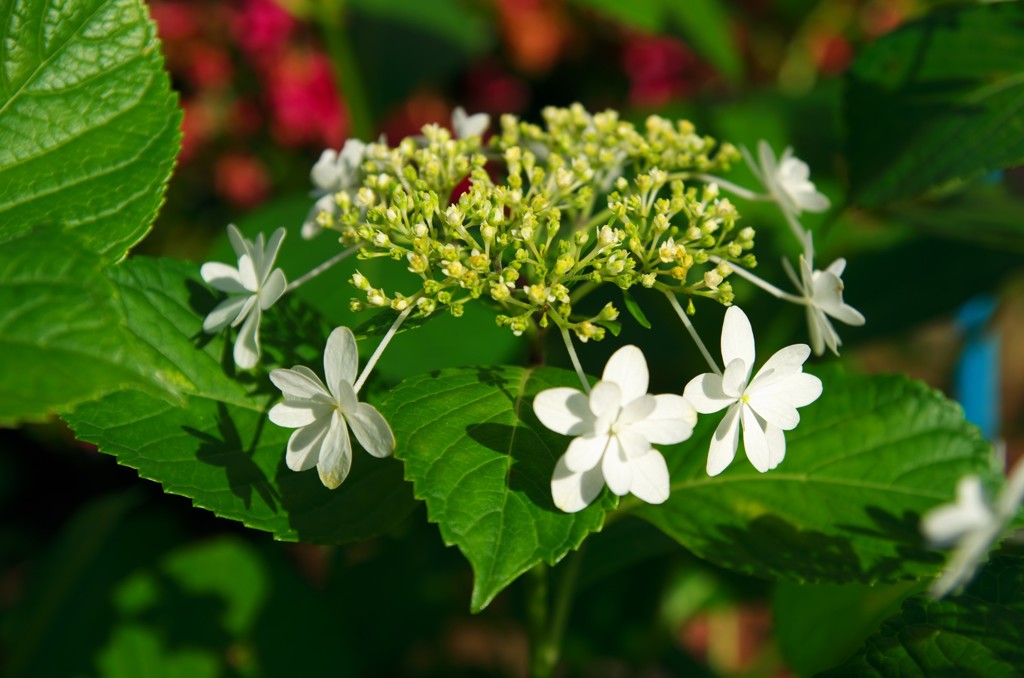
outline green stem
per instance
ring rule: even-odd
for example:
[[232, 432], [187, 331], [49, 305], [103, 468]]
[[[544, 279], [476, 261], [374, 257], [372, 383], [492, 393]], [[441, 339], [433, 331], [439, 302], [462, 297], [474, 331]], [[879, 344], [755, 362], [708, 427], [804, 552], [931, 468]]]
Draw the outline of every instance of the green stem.
[[373, 135], [372, 115], [365, 85], [357, 64], [347, 29], [345, 0], [334, 0], [329, 2], [321, 2], [312, 4], [328, 52], [330, 56], [338, 88], [343, 95], [344, 103], [348, 113], [351, 137], [369, 141]]
[[548, 678], [553, 675], [560, 658], [562, 644], [567, 626], [572, 603], [583, 558], [583, 547], [578, 550], [570, 553], [566, 556], [554, 595], [553, 608], [549, 605], [549, 568], [541, 562], [530, 571], [529, 612], [531, 638], [532, 642], [531, 675], [535, 678]]

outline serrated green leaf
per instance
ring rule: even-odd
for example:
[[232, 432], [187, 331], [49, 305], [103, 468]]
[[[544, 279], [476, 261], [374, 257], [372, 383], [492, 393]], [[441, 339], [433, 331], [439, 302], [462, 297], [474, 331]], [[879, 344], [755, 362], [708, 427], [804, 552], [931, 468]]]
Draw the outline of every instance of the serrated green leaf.
[[708, 477], [705, 468], [710, 437], [723, 415], [704, 415], [692, 439], [665, 452], [672, 479], [672, 492], [666, 504], [655, 506], [622, 502], [703, 558], [748, 574], [804, 582], [884, 582], [936, 576], [945, 559], [925, 545], [918, 528], [921, 514], [934, 506], [954, 501], [956, 483], [961, 476], [976, 473], [995, 483], [991, 447], [965, 419], [959, 406], [922, 384], [903, 377], [854, 375], [831, 369], [821, 374], [825, 391], [818, 401], [802, 409], [799, 427], [787, 433], [787, 456], [777, 469], [760, 475], [739, 450], [733, 464], [719, 476]]
[[74, 235], [51, 227], [18, 234], [0, 248], [0, 427], [28, 419], [38, 419], [57, 409], [69, 409], [78, 403], [129, 385], [138, 385], [163, 376], [147, 366], [134, 351], [134, 342], [116, 305], [116, 289], [102, 272], [103, 261], [83, 247]]
[[626, 308], [636, 321], [642, 326], [647, 329], [651, 329], [652, 325], [635, 299], [629, 291], [623, 290], [623, 294], [624, 304]]
[[[142, 477], [160, 482], [165, 491], [189, 497], [195, 505], [252, 527], [272, 532], [280, 540], [336, 543], [363, 538], [386, 531], [403, 519], [415, 506], [409, 487], [401, 478], [401, 465], [391, 459], [376, 460], [357, 451], [350, 476], [338, 491], [324, 489], [315, 472], [295, 473], [286, 468], [283, 455], [291, 430], [271, 425], [265, 412], [280, 396], [263, 373], [235, 374], [228, 344], [222, 336], [203, 335], [202, 317], [215, 303], [214, 297], [200, 281], [195, 266], [169, 260], [132, 259], [111, 270], [131, 331], [170, 367], [181, 372], [183, 401], [175, 402], [132, 390], [112, 394], [64, 416], [80, 439], [97, 444], [100, 450], [117, 456], [120, 463], [137, 469]], [[299, 331], [287, 309], [273, 308], [266, 316], [268, 337], [277, 331], [280, 345], [287, 336], [290, 349], [278, 358], [286, 365], [305, 361]], [[274, 329], [274, 317], [285, 316], [287, 330]], [[314, 328], [321, 333], [311, 339], [323, 351], [323, 328]], [[319, 371], [323, 360], [307, 363]]]
[[439, 525], [445, 543], [457, 545], [475, 571], [471, 610], [482, 611], [499, 592], [526, 571], [541, 562], [553, 564], [581, 544], [586, 535], [601, 528], [606, 510], [615, 501], [608, 496], [577, 514], [564, 514], [551, 503], [550, 482], [556, 461], [564, 452], [570, 439], [547, 430], [536, 419], [531, 408], [534, 395], [547, 388], [579, 385], [574, 373], [551, 368], [531, 369], [502, 366], [448, 369], [408, 379], [392, 391], [380, 405], [394, 429], [398, 446], [395, 454], [405, 463], [406, 475], [413, 483], [416, 496], [426, 501], [429, 519]]
[[962, 595], [935, 601], [923, 595], [906, 600], [900, 613], [884, 622], [879, 633], [868, 638], [863, 650], [850, 663], [820, 675], [838, 678], [844, 676], [975, 676], [995, 677], [1019, 675], [1024, 662], [1024, 648], [1021, 644], [1021, 630], [1024, 626], [1024, 558], [1004, 556], [993, 560]]
[[4, 38], [0, 45], [0, 158], [0, 242], [40, 224], [58, 222], [74, 229], [88, 248], [117, 260], [147, 233], [163, 197], [164, 188], [180, 146], [180, 116], [159, 49], [156, 31], [141, 0], [77, 0], [55, 3], [44, 0], [6, 0], [0, 9], [0, 28]]
[[847, 143], [853, 201], [868, 207], [915, 195], [954, 180], [972, 179], [986, 172], [1024, 162], [1024, 8], [1018, 3], [995, 3], [944, 9], [892, 32], [860, 52], [848, 75], [845, 115], [849, 135]]

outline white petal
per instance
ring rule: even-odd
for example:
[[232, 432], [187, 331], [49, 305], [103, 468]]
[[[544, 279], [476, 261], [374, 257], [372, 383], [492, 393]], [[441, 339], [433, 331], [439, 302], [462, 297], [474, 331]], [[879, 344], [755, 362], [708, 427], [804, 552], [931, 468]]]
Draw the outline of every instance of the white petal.
[[643, 456], [648, 450], [652, 449], [649, 441], [644, 436], [637, 432], [629, 429], [619, 431], [615, 434], [618, 444], [626, 460]]
[[922, 517], [921, 528], [924, 535], [933, 546], [941, 547], [948, 546], [971, 532], [983, 529], [993, 521], [994, 517], [985, 500], [983, 488], [980, 478], [972, 475], [961, 478], [958, 483], [956, 493], [957, 499], [955, 504], [942, 505], [929, 511]]
[[545, 427], [560, 434], [576, 436], [593, 432], [594, 418], [586, 395], [575, 389], [564, 387], [543, 390], [534, 398], [533, 409], [536, 416]]
[[764, 140], [760, 140], [758, 144], [758, 149], [759, 163], [766, 182], [773, 184], [776, 182], [776, 177], [778, 170], [775, 155], [769, 144]]
[[623, 400], [620, 388], [616, 383], [602, 380], [595, 385], [591, 391], [589, 398], [589, 408], [596, 417], [613, 417], [617, 416]]
[[351, 444], [345, 419], [336, 411], [332, 416], [330, 426], [322, 446], [317, 467], [322, 484], [329, 489], [334, 489], [341, 485], [347, 477], [351, 466], [352, 455]]
[[239, 259], [243, 256], [247, 255], [251, 258], [253, 254], [251, 242], [243, 236], [237, 227], [233, 224], [229, 224], [227, 228], [228, 236], [229, 240], [236, 255]]
[[351, 387], [357, 376], [359, 356], [355, 338], [353, 333], [348, 327], [338, 327], [332, 331], [328, 339], [324, 356], [324, 363], [326, 382], [331, 393], [337, 397], [341, 389], [340, 384], [345, 383]]
[[251, 294], [244, 297], [244, 302], [242, 307], [233, 321], [230, 326], [235, 327], [239, 325], [248, 317], [251, 312], [257, 305], [258, 301], [256, 295], [251, 295]]
[[311, 239], [324, 230], [316, 220], [321, 212], [334, 213], [336, 204], [334, 192], [320, 197], [310, 209], [302, 226], [301, 235], [304, 239]]
[[325, 149], [310, 171], [310, 179], [313, 184], [319, 188], [326, 191], [336, 191], [340, 186], [340, 175], [338, 159], [338, 153], [332, 149]]
[[[1024, 497], [1024, 465], [1018, 462], [1009, 473], [1006, 484], [1000, 494], [998, 502], [998, 508], [1000, 515], [1005, 516], [1006, 520], [1010, 520], [1015, 516], [1020, 505]], [[1005, 453], [1005, 449], [1001, 451]]]
[[795, 196], [798, 206], [804, 211], [815, 213], [827, 211], [830, 206], [830, 200], [823, 194], [817, 191], [813, 183], [809, 183], [809, 189], [801, 192]]
[[655, 397], [649, 394], [646, 394], [624, 405], [616, 420], [619, 425], [627, 425], [648, 418], [654, 411], [656, 407], [656, 402]]
[[670, 478], [666, 463], [661, 453], [652, 449], [646, 454], [630, 461], [632, 476], [630, 492], [641, 500], [651, 504], [660, 504], [668, 499], [670, 484]]
[[270, 420], [276, 425], [287, 428], [298, 428], [310, 425], [318, 419], [328, 418], [332, 410], [331, 405], [319, 400], [304, 399], [283, 401], [272, 407], [268, 414]]
[[722, 387], [722, 377], [712, 373], [704, 373], [693, 379], [687, 384], [684, 390], [684, 397], [694, 408], [698, 413], [707, 414], [717, 412], [734, 403], [738, 399], [726, 395]]
[[257, 281], [257, 287], [262, 284], [264, 275], [264, 258], [265, 248], [264, 237], [262, 233], [258, 233], [254, 242], [253, 247], [252, 261]]
[[721, 379], [722, 389], [727, 396], [734, 398], [738, 398], [744, 393], [752, 366], [739, 359], [735, 359], [727, 364]]
[[263, 253], [261, 270], [259, 272], [261, 280], [266, 280], [266, 278], [273, 268], [280, 249], [281, 244], [287, 233], [284, 228], [280, 227], [274, 231], [270, 237]]
[[746, 455], [755, 468], [762, 473], [770, 469], [770, 452], [767, 437], [762, 427], [763, 423], [749, 407], [743, 407], [741, 412], [744, 444]]
[[339, 157], [342, 171], [341, 182], [343, 188], [351, 187], [354, 183], [359, 172], [366, 152], [367, 145], [361, 140], [354, 138], [349, 138], [344, 144]]
[[330, 425], [331, 417], [326, 417], [308, 426], [297, 429], [289, 438], [286, 455], [286, 464], [292, 471], [304, 471], [314, 467], [319, 459], [320, 451]]
[[807, 306], [806, 311], [810, 340], [814, 354], [819, 356], [823, 354], [825, 348], [824, 333], [824, 327], [830, 325], [823, 312], [819, 309], [813, 306]]
[[223, 301], [210, 312], [205, 318], [203, 324], [203, 330], [208, 333], [214, 333], [218, 332], [230, 324], [234, 320], [245, 305], [249, 297], [232, 297]]
[[721, 473], [732, 461], [738, 446], [739, 436], [740, 413], [741, 406], [737, 403], [730, 407], [715, 432], [711, 441], [707, 463], [707, 472], [709, 476], [715, 476]]
[[238, 333], [234, 346], [233, 357], [237, 366], [247, 369], [254, 367], [258, 362], [260, 355], [260, 347], [258, 334], [261, 317], [261, 312], [257, 304], [249, 314]]
[[244, 288], [250, 292], [256, 292], [259, 288], [259, 282], [257, 275], [254, 258], [247, 254], [239, 258], [238, 263], [239, 278]]
[[601, 469], [606, 483], [611, 491], [617, 495], [622, 496], [629, 492], [632, 476], [629, 464], [616, 438], [612, 437], [609, 445], [602, 459]]
[[395, 447], [395, 441], [393, 433], [388, 423], [378, 410], [368, 403], [359, 403], [354, 411], [346, 411], [346, 418], [348, 423], [360, 444], [367, 452], [373, 456], [380, 458], [391, 456]]
[[796, 344], [782, 348], [769, 358], [753, 378], [747, 388], [747, 393], [753, 393], [758, 389], [787, 378], [801, 371], [803, 366], [810, 354], [810, 348], [804, 344]]
[[750, 323], [744, 312], [737, 306], [732, 306], [727, 309], [723, 325], [721, 341], [722, 356], [724, 364], [728, 365], [735, 360], [740, 359], [749, 370], [753, 367], [755, 358], [754, 338]]
[[816, 376], [801, 372], [793, 375], [785, 379], [758, 390], [755, 395], [780, 400], [794, 407], [803, 407], [815, 401], [821, 395], [823, 388], [821, 381]]
[[551, 481], [551, 489], [553, 502], [557, 508], [568, 513], [575, 513], [587, 507], [600, 493], [604, 486], [604, 478], [600, 466], [595, 466], [592, 470], [580, 473], [574, 473], [567, 468], [564, 456], [557, 462]]
[[633, 345], [626, 345], [617, 350], [609, 359], [603, 371], [602, 380], [617, 384], [621, 392], [621, 402], [628, 403], [647, 393], [649, 381], [649, 375], [647, 363], [643, 353], [639, 348]]
[[697, 417], [694, 408], [684, 397], [672, 394], [661, 394], [654, 397], [656, 404], [655, 410], [645, 419], [629, 425], [629, 430], [641, 434], [649, 443], [658, 444], [674, 444], [687, 439], [691, 436]]
[[485, 113], [479, 113], [471, 115], [467, 115], [465, 110], [461, 107], [457, 107], [453, 110], [452, 117], [452, 126], [456, 137], [460, 139], [465, 139], [472, 136], [481, 136], [488, 129], [490, 122], [490, 117]]
[[203, 264], [200, 270], [201, 276], [206, 283], [217, 290], [233, 294], [249, 292], [242, 283], [238, 270], [226, 264], [218, 262], [208, 262]]
[[259, 294], [259, 301], [261, 309], [265, 310], [271, 307], [284, 293], [287, 287], [287, 282], [284, 274], [281, 269], [275, 269], [270, 275], [264, 285]]
[[344, 414], [348, 414], [350, 412], [354, 412], [358, 409], [359, 403], [357, 396], [352, 385], [346, 382], [342, 381], [337, 383], [336, 387], [332, 395], [334, 400], [339, 406]]
[[304, 399], [319, 399], [325, 402], [331, 402], [330, 395], [321, 381], [311, 370], [302, 366], [296, 366], [291, 369], [273, 369], [269, 376], [271, 381], [287, 398]]
[[595, 436], [580, 436], [573, 439], [570, 443], [566, 452], [562, 458], [567, 469], [574, 473], [587, 471], [597, 466], [610, 443], [609, 435], [597, 435]]
[[800, 420], [799, 414], [794, 406], [784, 400], [772, 397], [771, 393], [760, 392], [748, 395], [747, 406], [764, 420], [783, 430], [790, 430], [796, 427]]
[[769, 450], [769, 470], [776, 468], [784, 460], [786, 449], [786, 443], [784, 431], [780, 428], [772, 425], [769, 422], [765, 427], [765, 434], [768, 442]]
[[846, 262], [845, 258], [839, 258], [832, 262], [825, 270], [840, 279], [846, 267]]

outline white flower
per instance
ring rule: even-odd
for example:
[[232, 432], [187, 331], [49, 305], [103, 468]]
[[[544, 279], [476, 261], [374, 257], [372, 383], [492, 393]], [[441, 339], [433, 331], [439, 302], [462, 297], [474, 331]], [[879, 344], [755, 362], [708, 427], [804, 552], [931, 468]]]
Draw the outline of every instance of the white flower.
[[838, 348], [842, 343], [828, 316], [835, 318], [851, 326], [862, 326], [865, 322], [864, 316], [850, 305], [844, 303], [842, 295], [844, 287], [841, 277], [846, 265], [845, 259], [841, 258], [834, 261], [824, 271], [813, 270], [809, 262], [801, 255], [800, 260], [800, 277], [799, 281], [788, 263], [784, 261], [787, 272], [807, 303], [806, 310], [812, 349], [816, 355], [821, 355], [826, 347], [838, 356]]
[[672, 394], [652, 395], [647, 393], [649, 374], [643, 353], [636, 346], [628, 345], [615, 352], [606, 364], [602, 377], [588, 395], [572, 388], [553, 388], [538, 393], [533, 404], [534, 412], [544, 426], [563, 435], [576, 436], [556, 465], [551, 483], [552, 497], [557, 508], [570, 513], [580, 511], [591, 503], [606, 484], [617, 496], [631, 493], [643, 501], [656, 504], [664, 502], [669, 496], [669, 475], [665, 459], [651, 444], [673, 444], [688, 439], [696, 422], [696, 412], [682, 396]]
[[468, 115], [463, 107], [459, 106], [453, 110], [451, 119], [452, 127], [457, 138], [464, 139], [474, 136], [482, 136], [486, 131], [490, 124], [490, 116], [485, 113], [477, 113], [472, 115]]
[[746, 160], [752, 171], [784, 210], [793, 215], [799, 215], [802, 211], [815, 212], [822, 212], [828, 209], [830, 205], [828, 198], [818, 191], [809, 179], [809, 169], [806, 163], [792, 155], [792, 148], [787, 147], [777, 162], [773, 151], [766, 141], [761, 140], [758, 145], [759, 163], [755, 163], [747, 150], [743, 150]]
[[776, 467], [784, 458], [786, 445], [783, 431], [794, 429], [799, 422], [798, 408], [809, 404], [820, 396], [823, 386], [818, 378], [802, 372], [802, 367], [811, 352], [806, 344], [791, 345], [775, 353], [751, 380], [755, 356], [754, 338], [749, 321], [741, 309], [733, 306], [726, 311], [721, 340], [722, 357], [726, 368], [722, 376], [707, 372], [688, 382], [683, 395], [701, 414], [714, 413], [728, 407], [726, 414], [712, 437], [707, 464], [707, 473], [712, 476], [719, 474], [733, 461], [738, 444], [741, 427], [747, 457], [757, 470], [763, 473]]
[[260, 358], [259, 329], [262, 312], [272, 306], [285, 292], [288, 283], [282, 270], [273, 268], [281, 243], [286, 233], [283, 228], [276, 229], [264, 247], [263, 234], [259, 234], [254, 242], [246, 239], [234, 225], [228, 225], [229, 239], [238, 257], [237, 269], [219, 262], [204, 263], [200, 271], [202, 278], [215, 289], [228, 293], [229, 297], [210, 312], [203, 321], [204, 332], [215, 333], [229, 325], [234, 327], [242, 324], [235, 342], [233, 354], [236, 365], [247, 369], [255, 366]]
[[1024, 464], [1018, 463], [1011, 474], [993, 507], [985, 498], [980, 478], [972, 475], [961, 478], [957, 486], [955, 503], [938, 506], [925, 514], [921, 520], [921, 530], [931, 545], [940, 548], [954, 546], [954, 552], [945, 570], [932, 584], [929, 591], [937, 599], [968, 583], [991, 547], [999, 538], [1015, 516], [1024, 495]]
[[347, 192], [354, 198], [361, 176], [361, 167], [367, 148], [365, 143], [357, 139], [349, 139], [345, 143], [340, 153], [332, 149], [325, 149], [310, 171], [310, 178], [315, 187], [312, 195], [318, 199], [307, 215], [301, 230], [303, 238], [310, 239], [322, 230], [315, 219], [322, 212], [334, 213], [337, 205], [335, 195], [340, 192]]
[[353, 385], [358, 371], [358, 353], [353, 333], [347, 327], [339, 327], [332, 332], [327, 342], [324, 358], [326, 386], [313, 371], [303, 366], [273, 370], [269, 378], [282, 392], [285, 399], [270, 410], [269, 419], [279, 426], [296, 429], [288, 441], [286, 463], [292, 471], [304, 471], [316, 466], [322, 483], [331, 490], [340, 486], [347, 476], [351, 467], [352, 448], [348, 431], [350, 427], [359, 442], [368, 453], [379, 458], [391, 456], [394, 448], [394, 436], [386, 420], [373, 406], [358, 401]]

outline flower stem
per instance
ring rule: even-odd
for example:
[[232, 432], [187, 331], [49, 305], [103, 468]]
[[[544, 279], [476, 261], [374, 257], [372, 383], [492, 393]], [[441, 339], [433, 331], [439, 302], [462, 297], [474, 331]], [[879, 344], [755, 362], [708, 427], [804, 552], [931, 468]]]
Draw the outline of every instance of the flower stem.
[[786, 208], [779, 204], [780, 209], [783, 213], [794, 235], [797, 239], [802, 247], [805, 258], [813, 268], [813, 245], [810, 231], [803, 228], [794, 215]]
[[357, 245], [343, 251], [319, 265], [307, 273], [292, 282], [286, 287], [286, 291], [290, 292], [312, 279], [318, 276], [346, 258], [363, 246]]
[[693, 326], [686, 313], [679, 303], [675, 295], [670, 290], [665, 290], [665, 294], [670, 303], [711, 369], [715, 374], [722, 375], [721, 371]]
[[590, 385], [582, 368], [579, 359], [572, 342], [568, 329], [561, 327], [560, 331], [568, 353], [585, 392], [589, 394], [591, 390]]
[[708, 183], [716, 183], [719, 187], [729, 191], [745, 199], [753, 201], [770, 201], [774, 199], [770, 194], [763, 194], [752, 191], [722, 178], [713, 175], [701, 173], [695, 173], [689, 176]]
[[367, 362], [361, 374], [360, 374], [353, 387], [355, 393], [357, 394], [367, 378], [386, 347], [410, 313], [416, 306], [416, 297], [409, 298], [409, 306], [400, 313], [384, 336]]
[[577, 551], [571, 552], [564, 559], [554, 596], [553, 608], [549, 599], [549, 574], [551, 569], [541, 562], [530, 571], [530, 587], [528, 603], [532, 651], [531, 662], [531, 675], [538, 678], [547, 678], [553, 675], [559, 659], [583, 557], [583, 548]]
[[[806, 305], [807, 301], [805, 297], [794, 295], [786, 292], [732, 262], [726, 262], [733, 270], [736, 274], [761, 288], [776, 297], [780, 299], [801, 305]], [[712, 255], [708, 259], [717, 263], [722, 263], [724, 260], [716, 256]]]

